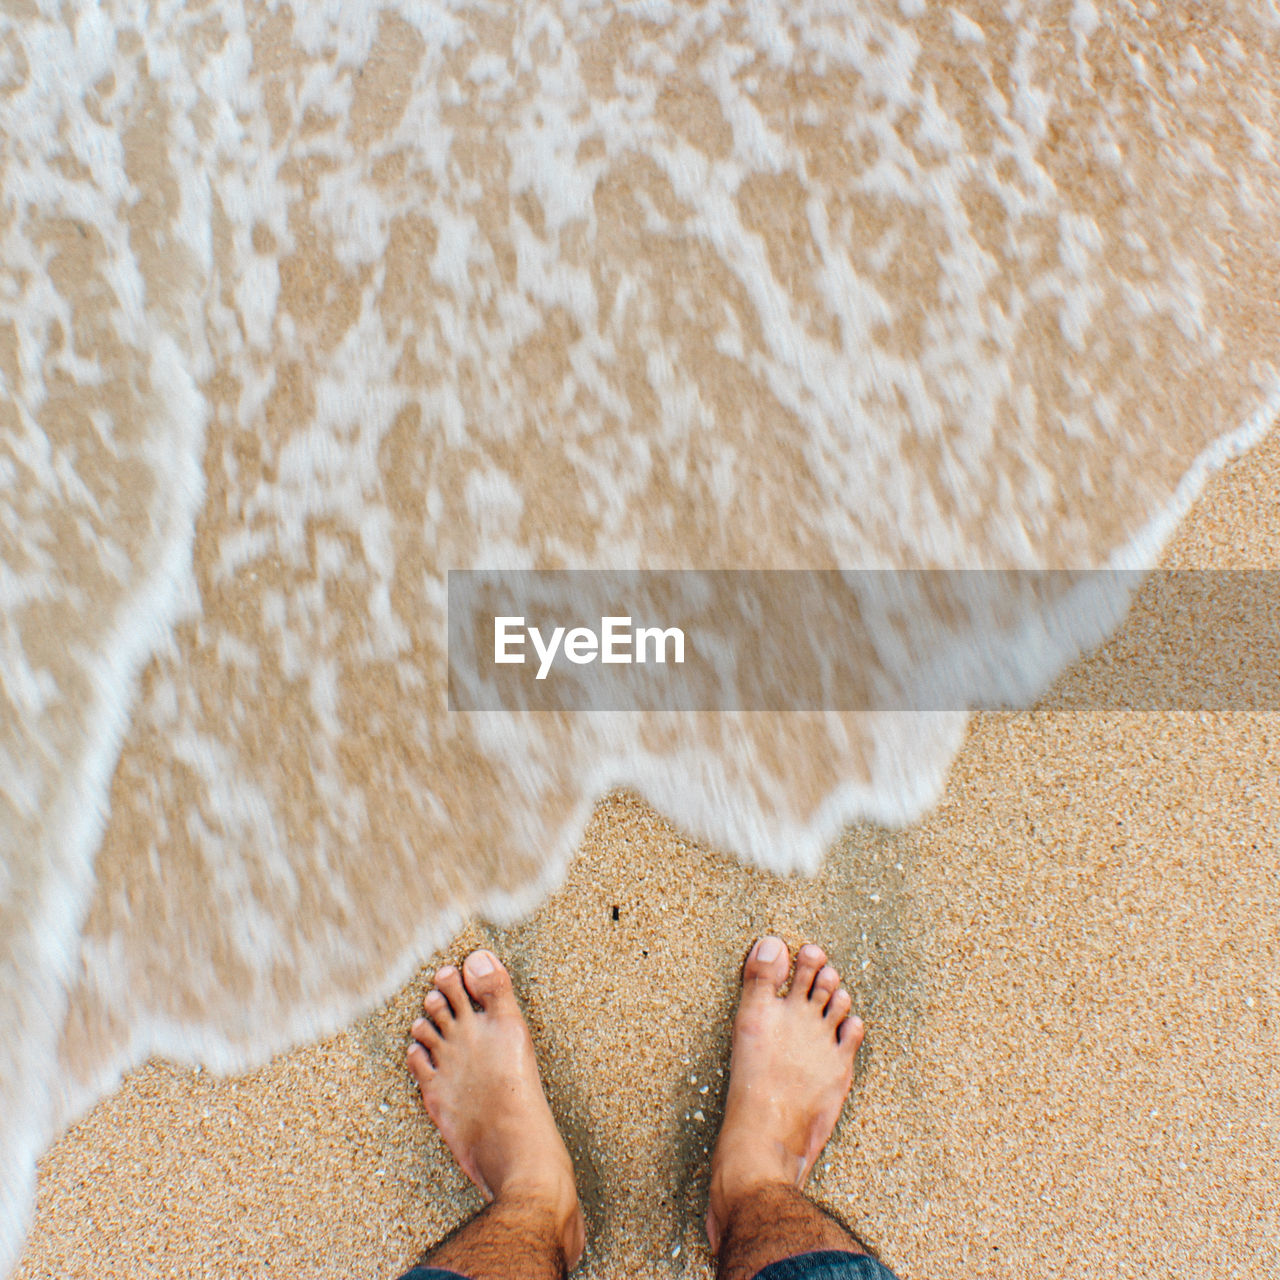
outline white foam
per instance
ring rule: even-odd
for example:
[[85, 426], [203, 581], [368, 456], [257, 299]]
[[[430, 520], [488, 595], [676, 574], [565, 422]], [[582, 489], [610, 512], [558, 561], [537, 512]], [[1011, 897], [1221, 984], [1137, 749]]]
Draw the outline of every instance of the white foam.
[[[22, 988], [8, 987], [0, 1020], [16, 1042], [2, 1081], [6, 1105], [0, 1133], [7, 1154], [0, 1182], [0, 1269], [11, 1263], [25, 1229], [33, 1189], [35, 1161], [48, 1137], [51, 1122], [47, 1067], [54, 1057], [67, 984], [75, 956], [78, 927], [92, 882], [90, 866], [106, 820], [104, 799], [128, 721], [139, 670], [168, 628], [194, 605], [190, 558], [195, 521], [203, 496], [203, 477], [199, 465], [206, 410], [175, 344], [167, 336], [157, 336], [149, 375], [173, 415], [154, 424], [164, 434], [168, 465], [161, 490], [163, 502], [155, 512], [156, 532], [148, 571], [120, 604], [99, 652], [88, 656], [84, 671], [93, 694], [83, 713], [85, 752], [67, 762], [55, 794], [47, 797], [42, 845], [35, 860], [43, 872], [39, 886], [23, 886], [28, 903], [27, 937], [4, 941], [32, 948], [29, 960], [13, 978]], [[0, 779], [8, 801], [10, 777]]]

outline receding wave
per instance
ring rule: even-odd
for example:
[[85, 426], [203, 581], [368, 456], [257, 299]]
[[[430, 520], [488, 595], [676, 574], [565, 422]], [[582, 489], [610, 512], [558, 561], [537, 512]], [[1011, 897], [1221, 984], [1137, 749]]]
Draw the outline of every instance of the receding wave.
[[1277, 409], [1280, 274], [1275, 11], [1266, 4], [1228, 6], [1203, 21], [1174, 8], [1100, 10], [1092, 4], [763, 4], [741, 11], [659, 4], [252, 6], [216, 0], [196, 7], [10, 5], [0, 22], [3, 284], [0, 300], [0, 1052], [1, 1256], [14, 1255], [29, 1207], [35, 1157], [57, 1128], [152, 1051], [237, 1068], [338, 1023], [378, 997], [467, 913], [519, 914], [556, 879], [600, 790], [629, 783], [689, 830], [764, 865], [811, 869], [843, 822], [908, 822], [933, 801], [964, 731], [965, 713], [468, 715], [445, 710], [445, 575], [448, 568], [1137, 568], [1149, 565], [1213, 467], [1262, 436]]

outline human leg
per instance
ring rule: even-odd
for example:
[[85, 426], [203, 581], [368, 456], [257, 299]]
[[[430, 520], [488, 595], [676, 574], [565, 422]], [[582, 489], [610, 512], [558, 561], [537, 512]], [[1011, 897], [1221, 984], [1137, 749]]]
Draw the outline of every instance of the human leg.
[[492, 953], [483, 949], [469, 954], [462, 968], [442, 966], [424, 1002], [425, 1017], [414, 1022], [407, 1064], [418, 1085], [426, 1108], [457, 1162], [491, 1203], [428, 1253], [421, 1264], [477, 1280], [559, 1280], [578, 1262], [586, 1242], [571, 1162], [543, 1093], [529, 1033], [512, 988], [509, 974]]
[[856, 1234], [803, 1195], [803, 1187], [838, 1118], [851, 1083], [854, 1057], [864, 1035], [861, 1020], [850, 1016], [851, 999], [821, 948], [811, 943], [800, 949], [789, 990], [783, 995], [791, 960], [782, 939], [765, 937], [753, 947], [744, 966], [742, 992], [734, 1026], [729, 1089], [724, 1118], [713, 1157], [707, 1228], [720, 1280], [748, 1280], [772, 1265], [782, 1267], [786, 1260], [824, 1254], [842, 1255], [848, 1275], [876, 1275], [879, 1265]]

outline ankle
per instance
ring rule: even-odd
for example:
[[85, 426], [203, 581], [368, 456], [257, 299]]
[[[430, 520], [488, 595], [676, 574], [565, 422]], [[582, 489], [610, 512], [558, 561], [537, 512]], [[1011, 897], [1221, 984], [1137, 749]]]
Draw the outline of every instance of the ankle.
[[567, 1267], [571, 1268], [581, 1254], [584, 1242], [582, 1220], [572, 1169], [544, 1168], [527, 1172], [513, 1170], [494, 1191], [494, 1204], [518, 1209], [544, 1220], [564, 1251]]
[[713, 1167], [708, 1200], [709, 1217], [714, 1221], [717, 1234], [724, 1231], [734, 1216], [761, 1196], [768, 1197], [780, 1192], [788, 1193], [797, 1191], [795, 1180], [788, 1178], [775, 1169], [736, 1167], [731, 1164]]
[[743, 1129], [731, 1134], [722, 1132], [714, 1155], [712, 1169], [712, 1186], [719, 1185], [724, 1195], [734, 1199], [753, 1192], [763, 1186], [783, 1186], [800, 1189], [805, 1160], [780, 1140]]
[[713, 1204], [709, 1213], [708, 1234], [717, 1262], [717, 1275], [724, 1280], [747, 1280], [758, 1275], [773, 1263], [808, 1253], [827, 1251], [855, 1253], [869, 1252], [855, 1234], [805, 1196], [794, 1184], [783, 1181], [761, 1182], [722, 1208], [723, 1220], [715, 1217], [717, 1206]]

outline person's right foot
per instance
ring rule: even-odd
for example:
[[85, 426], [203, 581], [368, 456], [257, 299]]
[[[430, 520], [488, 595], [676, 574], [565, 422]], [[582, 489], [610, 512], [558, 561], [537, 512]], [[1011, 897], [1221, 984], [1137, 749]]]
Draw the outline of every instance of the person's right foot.
[[569, 1269], [581, 1258], [585, 1241], [583, 1218], [579, 1208], [572, 1164], [543, 1093], [528, 1029], [516, 1000], [508, 971], [489, 950], [477, 950], [465, 959], [461, 972], [450, 964], [436, 971], [434, 988], [424, 999], [425, 1016], [413, 1024], [407, 1064], [420, 1089], [423, 1104], [461, 1167], [489, 1200], [518, 1201], [552, 1215]]
[[713, 1158], [707, 1233], [714, 1254], [732, 1206], [745, 1194], [771, 1183], [802, 1188], [834, 1127], [851, 1084], [853, 1062], [865, 1030], [860, 1019], [849, 1016], [852, 1000], [820, 947], [810, 943], [800, 949], [788, 994], [781, 995], [791, 960], [783, 940], [769, 936], [759, 940], [746, 959], [739, 1007], [734, 1025], [729, 1087], [724, 1117]]

